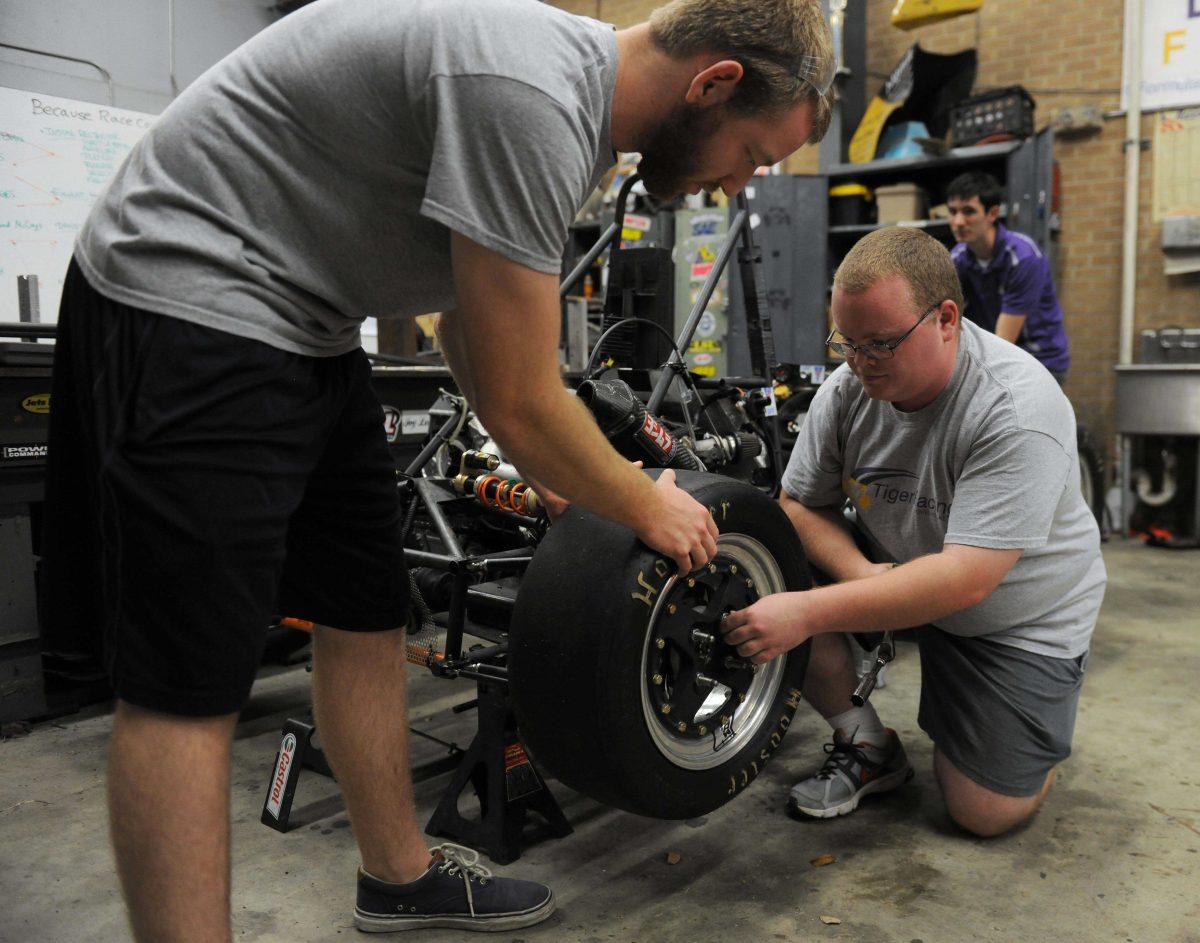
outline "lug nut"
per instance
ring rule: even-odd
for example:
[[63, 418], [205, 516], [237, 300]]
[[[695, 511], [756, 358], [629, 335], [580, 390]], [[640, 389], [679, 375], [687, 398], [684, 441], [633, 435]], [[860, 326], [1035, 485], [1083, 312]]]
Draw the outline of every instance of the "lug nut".
[[753, 589], [755, 585], [753, 579], [748, 578], [745, 582], [746, 587], [749, 589]]
[[654, 674], [652, 678], [652, 683], [656, 685], [662, 685], [664, 680], [662, 674]]
[[665, 648], [665, 640], [662, 638], [657, 638], [655, 641], [656, 648], [660, 650]]
[[687, 729], [687, 724], [684, 722], [678, 722], [677, 728], [680, 733], [685, 733]]
[[669, 604], [668, 609], [668, 615], [675, 615], [677, 611], [677, 604]]
[[738, 572], [738, 568], [736, 564], [731, 564], [730, 569], [731, 574], [735, 574]]
[[661, 712], [665, 715], [669, 714], [671, 711], [671, 705], [668, 703], [664, 703], [661, 708]]
[[714, 563], [710, 563], [707, 568], [710, 573], [717, 573], [717, 567]]
[[703, 736], [707, 734], [707, 726], [701, 725], [698, 729], [699, 734]]
[[703, 674], [697, 673], [695, 681], [698, 686], [703, 686], [709, 689], [715, 687], [718, 682], [714, 679]]
[[688, 588], [694, 588], [696, 584], [695, 578], [689, 578], [687, 581]]

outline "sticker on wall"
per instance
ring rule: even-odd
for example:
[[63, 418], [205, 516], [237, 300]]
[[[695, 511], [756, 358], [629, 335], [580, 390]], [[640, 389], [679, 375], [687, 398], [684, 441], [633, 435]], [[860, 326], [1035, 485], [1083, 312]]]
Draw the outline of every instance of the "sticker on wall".
[[392, 444], [396, 442], [400, 434], [401, 424], [401, 411], [389, 405], [383, 405], [384, 421], [384, 427], [387, 443]]
[[725, 217], [721, 214], [704, 214], [693, 217], [690, 224], [691, 237], [719, 235], [722, 227], [725, 222]]
[[717, 331], [717, 322], [715, 316], [711, 313], [706, 311], [701, 317], [697, 325], [696, 334], [700, 337], [706, 338], [714, 336]]
[[428, 412], [422, 411], [404, 411], [401, 416], [401, 435], [407, 436], [427, 433], [430, 428], [430, 416]]
[[638, 242], [652, 229], [653, 221], [651, 217], [634, 214], [626, 214], [623, 220], [623, 226], [621, 236], [622, 242]]
[[801, 378], [808, 378], [811, 383], [818, 385], [824, 382], [826, 375], [826, 365], [798, 365], [798, 372]]
[[389, 444], [394, 444], [402, 437], [428, 433], [430, 427], [430, 417], [428, 412], [420, 411], [402, 411], [390, 405], [384, 405], [384, 429]]
[[44, 444], [28, 444], [24, 445], [5, 446], [0, 451], [0, 459], [11, 461], [38, 459], [46, 459], [49, 448]]
[[690, 273], [693, 281], [706, 279], [715, 265], [716, 255], [709, 245], [701, 245], [693, 258]]
[[21, 408], [28, 412], [36, 414], [48, 414], [50, 411], [50, 393], [43, 393], [41, 394], [35, 394], [25, 397], [20, 404]]

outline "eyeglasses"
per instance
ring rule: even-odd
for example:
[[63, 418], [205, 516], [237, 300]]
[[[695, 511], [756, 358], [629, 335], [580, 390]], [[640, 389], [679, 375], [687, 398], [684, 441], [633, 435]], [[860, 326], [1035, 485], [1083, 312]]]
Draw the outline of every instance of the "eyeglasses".
[[925, 311], [914, 325], [900, 337], [893, 341], [875, 341], [860, 345], [837, 339], [841, 336], [837, 330], [832, 330], [826, 340], [826, 345], [835, 356], [848, 359], [860, 353], [873, 360], [889, 359], [894, 356], [894, 352], [925, 320], [932, 313], [940, 309], [943, 302], [938, 302]]

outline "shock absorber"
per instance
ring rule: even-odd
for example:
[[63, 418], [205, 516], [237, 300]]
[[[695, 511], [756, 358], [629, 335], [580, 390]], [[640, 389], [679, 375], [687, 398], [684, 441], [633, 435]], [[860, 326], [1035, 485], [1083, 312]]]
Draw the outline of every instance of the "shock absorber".
[[536, 516], [544, 507], [536, 493], [529, 485], [518, 479], [504, 478], [494, 475], [482, 475], [475, 477], [463, 474], [453, 479], [454, 488], [465, 495], [474, 495], [479, 502], [486, 507], [528, 516]]
[[651, 415], [626, 382], [618, 380], [586, 380], [578, 386], [577, 395], [593, 413], [600, 428], [619, 453], [632, 460], [647, 460], [647, 466], [705, 471], [706, 467], [693, 451], [673, 437], [662, 421]]

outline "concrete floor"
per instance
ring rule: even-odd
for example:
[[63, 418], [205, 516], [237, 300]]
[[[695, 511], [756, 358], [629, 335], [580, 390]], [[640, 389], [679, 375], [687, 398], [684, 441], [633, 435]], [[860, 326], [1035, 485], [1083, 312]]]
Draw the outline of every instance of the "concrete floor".
[[[915, 649], [905, 645], [875, 701], [886, 721], [900, 731], [919, 772], [899, 794], [870, 801], [848, 818], [797, 824], [783, 813], [789, 784], [819, 764], [825, 729], [803, 706], [784, 745], [758, 782], [730, 804], [700, 820], [662, 823], [617, 812], [553, 785], [575, 834], [535, 846], [503, 873], [546, 879], [555, 886], [560, 909], [545, 925], [498, 938], [569, 943], [812, 940], [882, 943], [957, 943], [961, 941], [1198, 943], [1200, 937], [1200, 765], [1196, 732], [1200, 726], [1200, 552], [1172, 552], [1114, 540], [1104, 548], [1111, 579], [1082, 698], [1075, 747], [1038, 818], [999, 841], [974, 840], [955, 830], [942, 810], [930, 768], [931, 746], [915, 725], [919, 672]], [[24, 943], [113, 943], [129, 938], [107, 844], [102, 773], [110, 716], [101, 712], [36, 727], [28, 737], [0, 742], [0, 940]], [[358, 937], [350, 920], [357, 853], [334, 783], [311, 774], [301, 780], [296, 803], [305, 824], [283, 836], [258, 823], [281, 719], [306, 700], [308, 676], [298, 668], [260, 679], [235, 743], [233, 801], [235, 937], [243, 941], [319, 941]], [[468, 685], [413, 677], [414, 724], [467, 742], [471, 730], [462, 717], [449, 722], [435, 709], [470, 696]], [[419, 816], [426, 821], [445, 781], [445, 776], [418, 786]], [[430, 943], [463, 937], [452, 932], [422, 931], [417, 937]], [[837, 856], [834, 864], [816, 868], [809, 861], [822, 853]], [[665, 863], [668, 851], [681, 855], [676, 865]], [[434, 755], [422, 743], [416, 759]]]

